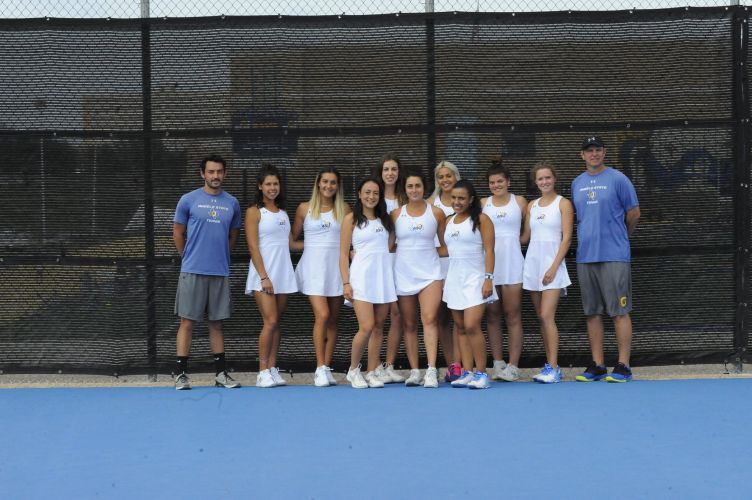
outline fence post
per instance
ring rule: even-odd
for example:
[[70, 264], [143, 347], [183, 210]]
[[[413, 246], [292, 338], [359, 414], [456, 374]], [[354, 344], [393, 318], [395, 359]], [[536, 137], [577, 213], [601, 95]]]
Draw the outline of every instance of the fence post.
[[433, 179], [433, 168], [437, 165], [436, 148], [436, 94], [435, 71], [435, 20], [433, 12], [433, 1], [426, 1], [426, 110], [427, 142], [428, 178]]
[[[144, 171], [143, 183], [144, 187], [144, 218], [146, 298], [146, 314], [147, 354], [150, 380], [156, 381], [157, 348], [156, 297], [155, 250], [154, 223], [154, 208], [152, 174], [152, 124], [150, 38], [150, 21], [147, 17], [142, 19], [141, 26], [142, 74], [143, 149]], [[148, 16], [148, 6], [146, 15]]]
[[735, 251], [734, 262], [735, 296], [736, 306], [734, 336], [734, 350], [731, 361], [737, 372], [741, 372], [745, 361], [749, 331], [746, 319], [750, 289], [747, 277], [750, 257], [750, 155], [750, 107], [747, 78], [748, 42], [748, 27], [749, 15], [744, 7], [734, 7], [732, 34], [733, 52], [733, 117], [734, 121], [733, 142], [734, 184], [735, 188], [734, 205], [734, 245]]

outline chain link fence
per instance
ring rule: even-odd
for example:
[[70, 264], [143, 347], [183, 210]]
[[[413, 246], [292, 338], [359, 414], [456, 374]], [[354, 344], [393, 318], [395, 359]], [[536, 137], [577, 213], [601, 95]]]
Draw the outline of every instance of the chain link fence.
[[281, 15], [287, 16], [365, 15], [432, 12], [536, 12], [559, 11], [609, 11], [639, 9], [658, 9], [684, 7], [719, 7], [735, 5], [752, 5], [752, 0], [610, 0], [606, 2], [595, 0], [428, 0], [257, 0], [250, 1], [244, 0], [39, 0], [20, 2], [16, 0], [0, 0], [0, 6], [3, 18], [125, 18], [154, 17], [257, 16]]

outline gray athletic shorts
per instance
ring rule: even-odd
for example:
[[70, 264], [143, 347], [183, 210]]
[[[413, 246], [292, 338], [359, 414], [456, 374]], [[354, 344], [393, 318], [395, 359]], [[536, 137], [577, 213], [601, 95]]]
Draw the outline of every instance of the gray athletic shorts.
[[205, 315], [211, 322], [230, 318], [232, 313], [232, 306], [229, 282], [229, 278], [225, 276], [219, 276], [205, 275], [181, 272], [179, 277], [174, 310], [175, 314], [182, 318], [198, 321], [204, 320]]
[[628, 314], [632, 309], [632, 292], [631, 269], [629, 262], [600, 262], [596, 263], [577, 263], [578, 277], [582, 300], [583, 309], [586, 316], [599, 315], [606, 313], [612, 317]]

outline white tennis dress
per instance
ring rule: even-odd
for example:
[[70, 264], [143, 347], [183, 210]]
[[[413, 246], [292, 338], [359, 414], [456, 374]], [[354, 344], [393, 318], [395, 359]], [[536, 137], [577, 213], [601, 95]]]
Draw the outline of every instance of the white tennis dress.
[[540, 198], [534, 201], [530, 213], [531, 238], [524, 261], [523, 288], [532, 291], [567, 288], [571, 283], [564, 259], [559, 266], [554, 279], [550, 284], [544, 286], [542, 282], [543, 277], [552, 264], [561, 245], [562, 233], [562, 220], [559, 206], [562, 196], [557, 196], [553, 202], [544, 208], [539, 206]]
[[522, 213], [514, 195], [510, 193], [510, 199], [506, 205], [499, 207], [493, 205], [492, 197], [488, 197], [482, 211], [494, 222], [495, 236], [495, 252], [494, 285], [522, 284], [524, 260], [520, 243], [520, 233], [522, 218]]
[[303, 228], [304, 234], [304, 249], [295, 271], [298, 288], [303, 294], [308, 295], [331, 297], [343, 296], [343, 289], [339, 267], [339, 251], [341, 226], [335, 219], [333, 210], [320, 214], [319, 219], [313, 219], [309, 210], [304, 220]]
[[389, 215], [395, 209], [399, 207], [399, 203], [397, 199], [391, 199], [385, 198], [385, 200], [387, 212]]
[[416, 217], [409, 216], [406, 205], [402, 207], [395, 223], [395, 230], [398, 241], [395, 257], [394, 278], [397, 295], [415, 295], [433, 282], [442, 279], [440, 260], [436, 248], [434, 240], [436, 236], [438, 225], [430, 205], [426, 201], [424, 213]]
[[479, 226], [474, 232], [472, 228], [473, 221], [470, 217], [458, 224], [453, 223], [456, 216], [447, 221], [444, 238], [449, 254], [449, 267], [445, 282], [442, 300], [447, 303], [447, 307], [454, 310], [463, 310], [484, 303], [492, 302], [499, 299], [494, 286], [492, 288], [492, 295], [483, 300], [482, 288], [485, 277], [485, 255]]
[[[287, 213], [281, 209], [275, 213], [264, 208], [260, 208], [261, 215], [258, 228], [259, 242], [259, 248], [266, 272], [273, 285], [275, 294], [287, 294], [297, 292], [298, 289], [291, 261], [289, 247], [290, 222]], [[262, 291], [261, 277], [250, 261], [245, 293], [251, 296], [254, 291]]]
[[[454, 209], [450, 206], [445, 205], [441, 202], [440, 195], [434, 198], [433, 205], [441, 209], [447, 217], [453, 213], [454, 213]], [[449, 261], [448, 257], [441, 257], [440, 260], [441, 269], [441, 273], [442, 279], [445, 279], [446, 277], [449, 265]], [[440, 243], [438, 237], [435, 237], [435, 246], [438, 247]]]
[[350, 284], [353, 290], [353, 299], [375, 304], [390, 303], [397, 300], [394, 282], [392, 263], [388, 247], [389, 233], [383, 225], [380, 219], [369, 220], [361, 227], [353, 226], [352, 243], [355, 255], [350, 266]]

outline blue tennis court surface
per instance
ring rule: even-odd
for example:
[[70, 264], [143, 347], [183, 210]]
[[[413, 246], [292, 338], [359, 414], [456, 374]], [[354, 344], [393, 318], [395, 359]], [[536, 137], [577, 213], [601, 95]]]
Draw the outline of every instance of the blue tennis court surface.
[[180, 392], [167, 388], [0, 389], [0, 435], [5, 458], [0, 464], [0, 498], [287, 498], [294, 499], [411, 498], [742, 498], [749, 476], [750, 415], [752, 411], [752, 379], [637, 381], [628, 384], [572, 383], [544, 386], [531, 383], [494, 384], [491, 390], [473, 391], [443, 386], [437, 390], [397, 386], [359, 391], [343, 386], [323, 389], [299, 385], [268, 390], [252, 388], [229, 390], [200, 387]]

